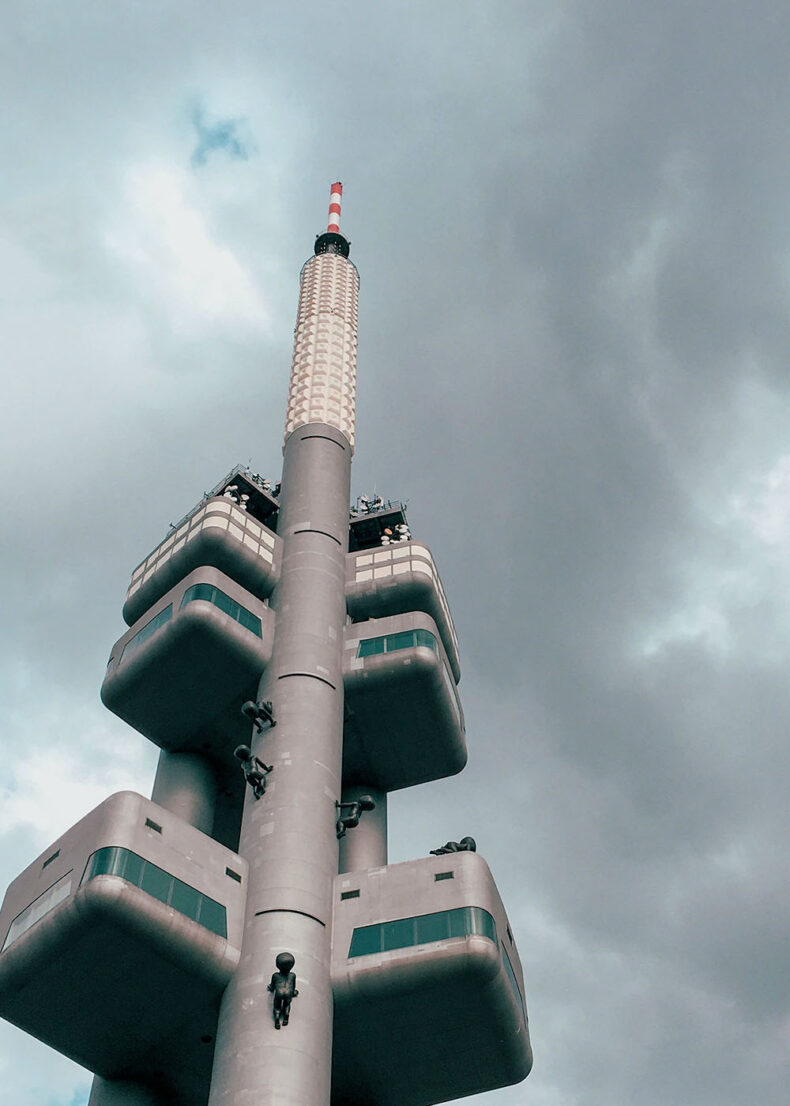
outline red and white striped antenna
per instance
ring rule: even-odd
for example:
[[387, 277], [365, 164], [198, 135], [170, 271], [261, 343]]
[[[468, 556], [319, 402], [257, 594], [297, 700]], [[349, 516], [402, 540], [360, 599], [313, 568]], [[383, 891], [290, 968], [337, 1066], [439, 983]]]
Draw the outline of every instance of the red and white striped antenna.
[[331, 185], [330, 194], [329, 213], [327, 231], [329, 233], [339, 233], [342, 193], [342, 182], [336, 182]]

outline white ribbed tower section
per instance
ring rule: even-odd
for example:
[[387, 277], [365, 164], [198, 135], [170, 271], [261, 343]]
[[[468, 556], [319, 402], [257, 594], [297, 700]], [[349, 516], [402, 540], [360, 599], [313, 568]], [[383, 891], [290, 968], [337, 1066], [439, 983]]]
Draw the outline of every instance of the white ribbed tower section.
[[285, 439], [298, 427], [315, 422], [324, 423], [340, 430], [354, 448], [359, 277], [355, 268], [344, 256], [326, 252], [310, 258], [302, 270], [285, 432]]
[[[333, 881], [338, 871], [337, 802], [341, 799], [343, 719], [342, 643], [346, 617], [345, 566], [349, 528], [350, 469], [354, 438], [358, 276], [348, 257], [349, 244], [339, 233], [339, 185], [333, 185], [328, 230], [316, 240], [315, 253], [302, 270], [286, 428], [278, 533], [284, 542], [281, 576], [270, 601], [276, 615], [273, 655], [259, 687], [258, 698], [272, 701], [276, 725], [262, 735], [251, 735], [252, 750], [273, 768], [264, 797], [246, 796], [239, 851], [250, 863], [244, 936], [240, 964], [222, 1000], [208, 1106], [329, 1106], [331, 1095], [332, 1021], [330, 950]], [[299, 994], [293, 1001], [289, 1025], [275, 1029], [269, 985], [278, 952], [293, 953]]]

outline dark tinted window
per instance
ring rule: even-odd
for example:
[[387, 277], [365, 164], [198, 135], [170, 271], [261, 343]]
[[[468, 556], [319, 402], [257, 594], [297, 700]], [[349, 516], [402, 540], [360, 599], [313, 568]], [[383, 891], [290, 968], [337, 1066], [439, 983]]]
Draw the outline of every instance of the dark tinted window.
[[226, 912], [224, 906], [205, 896], [200, 896], [200, 904], [198, 920], [200, 924], [213, 932], [218, 933], [222, 936], [226, 936]]
[[94, 853], [89, 863], [89, 868], [91, 872], [91, 876], [87, 878], [104, 874], [121, 874], [115, 869], [117, 864], [123, 851], [115, 848], [103, 848]]
[[484, 909], [477, 907], [463, 907], [450, 910], [375, 924], [354, 929], [349, 951], [349, 958], [448, 939], [477, 934], [497, 943], [496, 927], [493, 917]]
[[422, 916], [417, 919], [416, 943], [424, 944], [446, 939], [450, 936], [447, 916], [448, 912], [440, 912]]
[[172, 603], [166, 607], [153, 618], [127, 642], [123, 650], [119, 663], [128, 658], [133, 653], [159, 629], [163, 625], [172, 617], [173, 610]]
[[192, 586], [186, 591], [181, 603], [181, 607], [191, 600], [204, 600], [212, 602], [215, 589], [214, 586], [207, 583], [199, 583]]
[[200, 583], [189, 587], [185, 592], [180, 605], [182, 609], [190, 602], [196, 600], [202, 600], [210, 602], [223, 612], [260, 638], [262, 634], [262, 627], [261, 620], [251, 612], [212, 584]]
[[201, 897], [195, 889], [183, 882], [176, 880], [171, 890], [169, 903], [174, 909], [195, 921], [199, 920], [200, 903]]
[[73, 872], [69, 871], [53, 885], [40, 895], [13, 920], [1, 948], [5, 949], [20, 937], [38, 921], [70, 896], [73, 884]]
[[128, 850], [119, 849], [115, 851], [121, 854], [121, 860], [120, 869], [117, 873], [123, 878], [137, 886], [142, 886], [143, 872], [145, 863], [141, 857], [134, 853]]
[[[172, 889], [172, 877], [162, 869], [152, 864], [145, 864], [142, 873], [142, 877], [138, 885], [143, 890], [160, 901], [167, 903]], [[125, 873], [124, 878], [130, 878]]]
[[349, 957], [359, 956], [382, 952], [381, 940], [382, 928], [378, 924], [354, 929], [349, 953]]
[[382, 947], [384, 951], [415, 945], [415, 918], [406, 918], [384, 923], [382, 927]]
[[472, 912], [472, 907], [465, 910], [448, 911], [449, 937], [462, 937], [468, 934], [476, 933], [476, 929]]
[[82, 884], [100, 875], [115, 875], [138, 887], [159, 901], [171, 906], [175, 910], [195, 921], [222, 937], [227, 937], [226, 910], [224, 906], [131, 851], [120, 847], [106, 847], [95, 852], [88, 861]]
[[468, 932], [484, 936], [495, 942], [497, 941], [496, 927], [492, 916], [486, 911], [478, 907], [471, 907], [467, 909], [470, 916], [469, 921], [471, 928]]
[[416, 629], [377, 637], [360, 641], [357, 653], [357, 657], [363, 657], [392, 652], [417, 646], [425, 646], [437, 652], [437, 644], [435, 636], [429, 631], [424, 629]]
[[502, 946], [503, 962], [508, 980], [520, 1007], [523, 1019], [526, 1021], [526, 1012], [522, 995], [510, 960], [508, 954], [503, 945]]

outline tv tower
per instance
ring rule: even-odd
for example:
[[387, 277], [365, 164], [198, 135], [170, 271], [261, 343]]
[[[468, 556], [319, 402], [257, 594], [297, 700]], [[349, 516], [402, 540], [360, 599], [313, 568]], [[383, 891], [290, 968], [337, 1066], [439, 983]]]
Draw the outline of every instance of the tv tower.
[[328, 226], [302, 269], [280, 480], [266, 479], [242, 465], [231, 470], [133, 571], [122, 614], [129, 627], [112, 649], [101, 693], [107, 707], [161, 749], [151, 800], [127, 791], [111, 796], [60, 837], [10, 885], [0, 912], [0, 1014], [95, 1073], [89, 1106], [426, 1106], [521, 1081], [532, 1063], [521, 966], [511, 927], [488, 867], [470, 837], [445, 843], [414, 862], [387, 864], [388, 792], [453, 775], [466, 763], [457, 636], [432, 553], [411, 535], [402, 504], [364, 495], [349, 509], [354, 442], [359, 278], [340, 226], [342, 186], [331, 186]]

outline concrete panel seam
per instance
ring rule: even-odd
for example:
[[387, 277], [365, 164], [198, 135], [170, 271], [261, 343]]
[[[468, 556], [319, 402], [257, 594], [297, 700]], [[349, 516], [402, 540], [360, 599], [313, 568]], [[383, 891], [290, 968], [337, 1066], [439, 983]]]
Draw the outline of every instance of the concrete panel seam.
[[345, 452], [347, 447], [335, 439], [325, 435], [315, 434], [306, 434], [301, 437], [301, 441], [315, 439], [325, 440], [334, 443]]
[[328, 537], [329, 538], [342, 548], [342, 542], [334, 535], [323, 530], [307, 527], [299, 529], [293, 531], [294, 534], [313, 533]]
[[278, 676], [278, 680], [298, 676], [316, 679], [324, 683], [334, 690], [337, 690], [336, 685], [324, 678], [313, 673], [303, 672], [293, 672], [291, 673], [286, 673]]
[[287, 913], [299, 915], [315, 921], [326, 929], [326, 923], [314, 915], [307, 912], [285, 908], [271, 908], [265, 910], [256, 912], [255, 917], [276, 913]]

